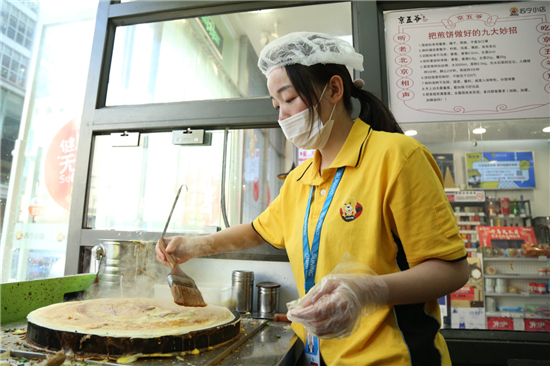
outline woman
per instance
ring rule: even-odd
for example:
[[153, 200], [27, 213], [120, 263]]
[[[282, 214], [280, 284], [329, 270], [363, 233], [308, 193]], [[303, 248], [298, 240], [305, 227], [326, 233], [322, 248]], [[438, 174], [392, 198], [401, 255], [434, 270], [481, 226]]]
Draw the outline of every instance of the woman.
[[[440, 332], [438, 298], [460, 288], [468, 279], [466, 253], [454, 216], [443, 189], [441, 174], [430, 152], [418, 142], [404, 135], [387, 108], [373, 95], [362, 89], [362, 80], [352, 81], [346, 66], [362, 71], [362, 57], [346, 42], [324, 34], [300, 32], [282, 37], [266, 46], [260, 55], [259, 67], [267, 77], [267, 84], [273, 105], [279, 112], [279, 122], [287, 138], [300, 148], [316, 149], [314, 157], [294, 169], [286, 179], [279, 195], [252, 224], [241, 224], [211, 235], [195, 238], [172, 237], [167, 248], [181, 263], [198, 256], [251, 248], [266, 242], [278, 248], [286, 248], [301, 298], [287, 314], [294, 320], [292, 327], [304, 342], [312, 336], [320, 338], [319, 348], [327, 365], [451, 365], [448, 351]], [[351, 119], [351, 97], [358, 98], [361, 104], [360, 118]], [[161, 251], [157, 248], [157, 259], [167, 265]]]

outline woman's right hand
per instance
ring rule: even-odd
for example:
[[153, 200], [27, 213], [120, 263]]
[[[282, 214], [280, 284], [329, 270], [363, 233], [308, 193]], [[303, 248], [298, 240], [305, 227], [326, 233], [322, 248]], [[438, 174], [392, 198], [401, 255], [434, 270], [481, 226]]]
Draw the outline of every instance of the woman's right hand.
[[[194, 257], [192, 248], [191, 239], [178, 236], [174, 236], [176, 237], [160, 238], [156, 245], [155, 249], [156, 257], [157, 261], [161, 263], [166, 266], [170, 265], [162, 249], [165, 248], [166, 253], [172, 254], [176, 260], [178, 264], [183, 263]], [[164, 246], [161, 242], [162, 239], [164, 242]]]

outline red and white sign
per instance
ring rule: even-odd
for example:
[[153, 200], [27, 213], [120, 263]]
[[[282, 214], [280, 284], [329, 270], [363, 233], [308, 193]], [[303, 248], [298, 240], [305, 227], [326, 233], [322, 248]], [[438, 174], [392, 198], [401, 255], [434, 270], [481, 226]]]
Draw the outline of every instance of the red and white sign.
[[76, 159], [76, 154], [78, 138], [78, 125], [75, 120], [71, 120], [60, 129], [54, 137], [48, 149], [45, 160], [45, 182], [47, 190], [56, 203], [69, 211], [71, 194], [74, 181], [74, 175]]
[[474, 287], [472, 286], [463, 286], [462, 288], [450, 294], [451, 300], [462, 300], [475, 301], [475, 294]]
[[36, 217], [42, 214], [43, 206], [41, 201], [38, 197], [34, 197], [31, 201], [29, 205], [29, 214], [34, 217]]
[[456, 192], [446, 193], [447, 198], [451, 202], [485, 202], [485, 191], [462, 191], [460, 192]]
[[398, 122], [452, 121], [463, 120], [486, 120], [508, 118], [549, 118], [550, 71], [546, 61], [550, 56], [550, 7], [547, 2], [517, 2], [424, 9], [413, 9], [384, 13], [386, 36], [386, 58], [388, 62], [388, 83], [390, 90], [390, 107]]
[[477, 230], [479, 237], [480, 247], [491, 247], [492, 245], [491, 240], [523, 240], [525, 244], [537, 244], [537, 242], [533, 227], [502, 227], [482, 226], [478, 226]]
[[524, 319], [524, 324], [525, 328], [524, 329], [525, 331], [536, 332], [550, 332], [550, 320], [548, 319]]
[[487, 322], [487, 329], [492, 330], [514, 330], [514, 325], [513, 320], [512, 318], [504, 317], [488, 317]]

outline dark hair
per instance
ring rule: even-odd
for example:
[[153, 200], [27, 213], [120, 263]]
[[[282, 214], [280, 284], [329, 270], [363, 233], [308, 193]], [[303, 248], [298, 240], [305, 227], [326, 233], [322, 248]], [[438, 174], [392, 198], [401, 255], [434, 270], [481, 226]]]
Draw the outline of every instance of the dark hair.
[[[347, 112], [351, 115], [353, 109], [351, 97], [359, 99], [361, 107], [359, 118], [367, 123], [375, 130], [381, 131], [403, 133], [390, 110], [373, 94], [365, 90], [357, 88], [354, 85], [348, 70], [344, 65], [330, 64], [318, 64], [310, 66], [305, 66], [296, 64], [285, 66], [286, 71], [289, 78], [298, 94], [309, 108], [313, 124], [313, 110], [315, 106], [319, 104], [319, 98], [316, 92], [316, 88], [323, 88], [330, 80], [333, 76], [337, 75], [341, 77], [343, 81], [343, 102]], [[318, 115], [322, 114], [318, 105]]]

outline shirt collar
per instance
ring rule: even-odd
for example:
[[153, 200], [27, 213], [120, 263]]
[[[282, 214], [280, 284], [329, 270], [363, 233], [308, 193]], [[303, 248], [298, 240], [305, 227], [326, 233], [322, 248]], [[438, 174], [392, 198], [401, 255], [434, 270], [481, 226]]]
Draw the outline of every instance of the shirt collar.
[[322, 177], [319, 171], [321, 160], [321, 154], [317, 149], [312, 160], [305, 168], [302, 174], [298, 177], [297, 181], [307, 185], [320, 185], [327, 179], [332, 176], [337, 168], [345, 166], [350, 167], [357, 167], [361, 164], [367, 140], [372, 130], [371, 126], [362, 121], [358, 117], [354, 122], [351, 130], [344, 144], [335, 159], [329, 167], [323, 170]]

